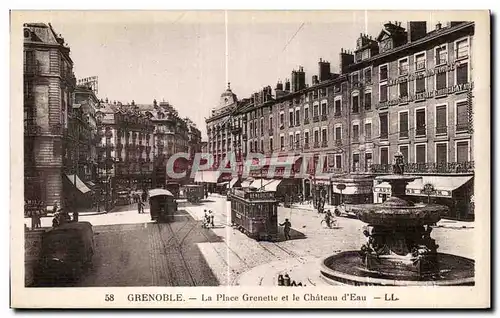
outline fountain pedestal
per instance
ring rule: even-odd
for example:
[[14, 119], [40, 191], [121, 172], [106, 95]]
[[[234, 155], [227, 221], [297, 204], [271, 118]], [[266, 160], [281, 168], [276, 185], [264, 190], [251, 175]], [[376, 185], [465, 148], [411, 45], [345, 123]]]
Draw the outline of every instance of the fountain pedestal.
[[[345, 252], [326, 258], [323, 264], [322, 274], [326, 281], [335, 281], [348, 284], [381, 285], [416, 285], [412, 282], [423, 282], [442, 285], [454, 285], [469, 284], [474, 281], [470, 271], [474, 266], [472, 260], [437, 252], [438, 246], [431, 236], [432, 228], [440, 219], [442, 214], [448, 211], [448, 206], [433, 204], [415, 204], [405, 199], [406, 184], [420, 177], [404, 175], [403, 156], [399, 153], [395, 155], [394, 174], [376, 178], [391, 184], [391, 197], [381, 204], [368, 204], [354, 205], [350, 208], [356, 213], [359, 219], [368, 225], [364, 231], [367, 241], [356, 254], [352, 251]], [[442, 274], [446, 272], [452, 278], [448, 279]], [[459, 265], [449, 263], [455, 262]]]

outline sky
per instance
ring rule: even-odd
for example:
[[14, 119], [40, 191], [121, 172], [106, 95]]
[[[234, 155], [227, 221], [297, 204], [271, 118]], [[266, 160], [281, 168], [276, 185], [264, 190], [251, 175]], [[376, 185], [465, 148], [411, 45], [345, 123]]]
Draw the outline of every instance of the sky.
[[190, 117], [206, 137], [205, 119], [209, 116], [211, 109], [218, 105], [220, 96], [230, 81], [232, 90], [240, 99], [248, 97], [268, 84], [274, 89], [277, 81], [289, 78], [292, 70], [302, 65], [306, 74], [306, 83], [311, 83], [311, 76], [318, 74], [318, 62], [320, 58], [331, 62], [332, 73], [338, 71], [338, 58], [341, 48], [354, 50], [357, 39], [362, 32], [376, 38], [385, 22], [398, 19], [405, 28], [407, 19], [428, 20], [428, 30], [441, 18], [427, 12], [413, 17], [390, 12], [340, 11], [315, 12], [311, 11], [250, 11], [177, 11], [129, 13], [89, 12], [82, 13], [61, 12], [49, 15], [46, 20], [37, 22], [51, 22], [55, 30], [63, 36], [70, 47], [76, 78], [99, 76], [99, 97], [123, 102], [152, 103], [153, 99], [169, 101], [178, 110], [180, 115]]

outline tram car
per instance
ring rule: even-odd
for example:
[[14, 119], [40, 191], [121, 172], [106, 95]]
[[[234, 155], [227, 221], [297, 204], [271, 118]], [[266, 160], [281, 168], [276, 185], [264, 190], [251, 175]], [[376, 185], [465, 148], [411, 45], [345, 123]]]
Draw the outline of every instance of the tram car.
[[257, 191], [245, 188], [232, 190], [230, 195], [231, 213], [231, 222], [233, 227], [237, 228], [249, 237], [258, 240], [264, 240], [273, 241], [278, 238], [278, 223], [277, 212], [278, 202], [275, 197], [275, 192], [265, 191]]

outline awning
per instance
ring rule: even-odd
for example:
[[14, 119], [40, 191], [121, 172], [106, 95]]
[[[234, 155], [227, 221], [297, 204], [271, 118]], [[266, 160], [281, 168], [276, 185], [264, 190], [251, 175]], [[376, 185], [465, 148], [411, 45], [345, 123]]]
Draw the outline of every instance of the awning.
[[278, 187], [282, 180], [272, 180], [272, 181], [266, 184], [264, 188], [265, 188], [266, 191], [277, 191], [277, 187]]
[[254, 179], [252, 178], [250, 178], [245, 180], [241, 183], [241, 187], [243, 188], [246, 188], [250, 186]]
[[263, 179], [255, 179], [251, 184], [250, 186], [254, 188], [258, 188], [259, 189], [264, 187], [270, 181]]
[[194, 181], [196, 182], [207, 183], [217, 183], [220, 173], [219, 171], [205, 171], [201, 170], [196, 172]]
[[229, 188], [232, 188], [238, 183], [239, 179], [240, 178], [236, 177], [232, 179], [229, 184]]
[[[91, 191], [85, 184], [77, 175], [76, 177], [76, 188], [81, 192], [84, 194], [89, 192]], [[75, 185], [75, 175], [70, 175], [66, 174], [66, 176], [71, 183], [71, 184]]]
[[278, 156], [280, 157], [275, 157], [274, 159], [270, 157], [263, 158], [262, 160], [256, 159], [258, 158], [252, 159], [248, 159], [245, 163], [245, 167], [250, 164], [250, 169], [254, 170], [259, 168], [262, 167], [286, 167], [292, 165], [294, 165], [301, 156]]
[[153, 190], [149, 190], [148, 195], [151, 199], [151, 197], [160, 196], [168, 196], [173, 197], [173, 195], [170, 191], [163, 189], [151, 189]]
[[406, 188], [406, 195], [422, 195], [426, 196], [427, 195], [423, 190], [425, 184], [431, 184], [434, 189], [434, 193], [430, 196], [452, 197], [452, 191], [453, 191], [459, 188], [473, 178], [472, 176], [424, 176], [420, 179], [417, 179], [409, 183]]

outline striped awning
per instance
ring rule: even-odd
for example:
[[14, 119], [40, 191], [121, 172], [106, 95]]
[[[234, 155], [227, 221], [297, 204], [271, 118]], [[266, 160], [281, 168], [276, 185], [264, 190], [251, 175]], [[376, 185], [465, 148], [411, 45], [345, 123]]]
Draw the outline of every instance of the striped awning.
[[[79, 177], [74, 175], [70, 175], [66, 174], [66, 176], [70, 182], [71, 184], [75, 185], [75, 186], [80, 192], [84, 194], [89, 192], [91, 191]], [[75, 179], [76, 181], [76, 186], [75, 183]]]

